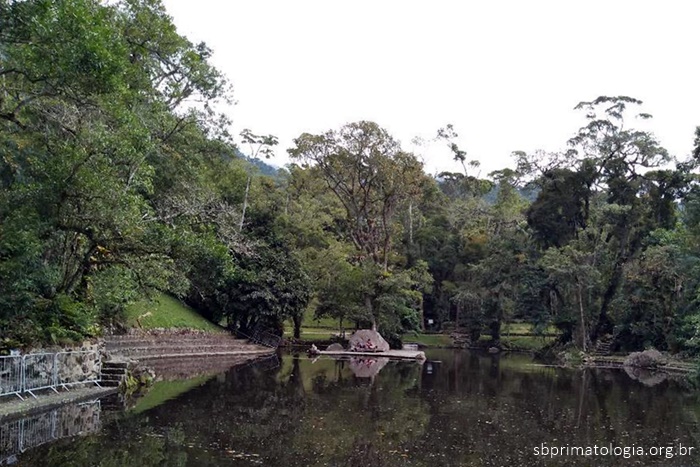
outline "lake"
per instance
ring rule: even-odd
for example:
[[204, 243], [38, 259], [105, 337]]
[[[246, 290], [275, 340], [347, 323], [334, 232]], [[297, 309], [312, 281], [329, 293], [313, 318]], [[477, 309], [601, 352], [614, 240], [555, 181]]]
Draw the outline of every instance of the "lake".
[[[23, 466], [81, 467], [86, 466], [191, 467], [210, 466], [526, 466], [699, 465], [700, 451], [700, 391], [689, 382], [651, 376], [639, 381], [622, 370], [573, 370], [536, 365], [530, 356], [514, 354], [494, 355], [465, 351], [429, 350], [426, 364], [375, 360], [341, 361], [286, 355], [230, 370], [224, 374], [184, 381], [158, 383], [126, 411], [110, 410], [115, 401], [102, 401], [69, 408], [2, 428], [0, 432], [0, 461]], [[579, 455], [578, 448], [591, 450], [591, 456]], [[569, 454], [552, 456], [553, 447]], [[23, 452], [9, 452], [21, 442]], [[21, 440], [14, 439], [22, 429]]]

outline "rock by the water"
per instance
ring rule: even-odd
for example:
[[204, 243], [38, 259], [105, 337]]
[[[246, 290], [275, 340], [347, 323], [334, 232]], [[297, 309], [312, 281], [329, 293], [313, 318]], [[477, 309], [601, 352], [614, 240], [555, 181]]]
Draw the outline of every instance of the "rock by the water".
[[497, 347], [493, 346], [488, 349], [488, 352], [492, 354], [495, 354], [500, 352], [500, 349]]
[[642, 352], [634, 352], [628, 355], [624, 362], [625, 366], [641, 368], [655, 368], [663, 365], [667, 363], [666, 359], [661, 352], [654, 349], [650, 349]]
[[374, 351], [381, 352], [388, 351], [390, 347], [386, 340], [376, 331], [370, 330], [358, 330], [349, 338], [349, 349], [356, 351]]
[[326, 348], [326, 351], [344, 351], [344, 349], [342, 345], [338, 343], [333, 343]]

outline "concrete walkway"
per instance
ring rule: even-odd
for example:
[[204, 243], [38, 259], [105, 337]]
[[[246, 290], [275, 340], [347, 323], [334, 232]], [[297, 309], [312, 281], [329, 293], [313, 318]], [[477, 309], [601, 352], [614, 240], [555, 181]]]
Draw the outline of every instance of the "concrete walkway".
[[385, 357], [397, 359], [426, 360], [426, 357], [424, 351], [404, 350], [388, 350], [390, 351], [378, 352], [346, 351], [320, 351], [320, 355], [335, 356], [345, 356], [350, 357], [354, 356], [371, 357]]
[[64, 404], [100, 398], [112, 393], [116, 393], [119, 388], [113, 387], [106, 387], [102, 388], [92, 385], [72, 388], [68, 391], [62, 389], [57, 393], [50, 391], [42, 391], [38, 394], [36, 399], [27, 393], [24, 401], [20, 400], [17, 396], [4, 396], [0, 398], [0, 422], [6, 419], [22, 417], [37, 412], [43, 411]]

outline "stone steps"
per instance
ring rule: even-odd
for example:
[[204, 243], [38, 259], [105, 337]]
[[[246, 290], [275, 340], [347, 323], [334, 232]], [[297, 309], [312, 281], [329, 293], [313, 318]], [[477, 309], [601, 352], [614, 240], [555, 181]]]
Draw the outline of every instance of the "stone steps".
[[598, 340], [595, 347], [591, 353], [591, 355], [596, 356], [603, 357], [612, 355], [612, 350], [613, 340], [612, 336], [604, 336]]
[[210, 341], [205, 339], [190, 340], [184, 339], [161, 339], [157, 340], [136, 339], [114, 342], [106, 339], [106, 346], [107, 350], [140, 347], [147, 347], [155, 345], [164, 346], [201, 346], [205, 345], [210, 346], [250, 346], [249, 341], [241, 339], [215, 340]]
[[179, 356], [176, 358], [148, 358], [139, 360], [139, 364], [147, 367], [153, 371], [157, 375], [157, 379], [168, 380], [183, 379], [206, 375], [212, 375], [225, 372], [234, 366], [242, 364], [270, 354], [258, 353], [242, 354], [239, 352], [222, 355], [211, 355], [204, 359], [201, 355]]
[[118, 361], [103, 361], [100, 378], [102, 386], [117, 387], [126, 379], [128, 368], [128, 362]]
[[110, 336], [105, 339], [106, 349], [113, 356], [141, 359], [162, 356], [195, 355], [227, 354], [234, 352], [245, 352], [260, 351], [265, 348], [250, 343], [246, 340], [239, 339], [229, 334], [211, 334], [201, 333], [187, 334], [163, 332], [155, 335], [147, 334], [132, 334], [124, 336]]
[[[113, 360], [124, 359], [134, 361], [139, 367], [151, 369], [158, 379], [170, 379], [185, 378], [203, 374], [212, 374], [225, 371], [234, 365], [275, 352], [269, 348], [253, 344], [248, 341], [226, 333], [211, 333], [179, 331], [180, 330], [137, 332], [121, 336], [109, 336], [105, 338], [105, 349]], [[121, 372], [113, 367], [106, 367], [111, 368], [103, 372], [104, 382], [120, 384]], [[125, 376], [127, 363], [122, 363]]]
[[164, 333], [160, 334], [150, 334], [144, 333], [142, 334], [135, 333], [123, 335], [110, 335], [104, 339], [110, 343], [115, 344], [138, 341], [142, 341], [149, 342], [167, 340], [175, 340], [184, 342], [189, 341], [202, 341], [215, 342], [220, 341], [224, 342], [233, 341], [244, 341], [244, 339], [237, 338], [230, 334], [204, 334], [206, 333], [188, 335], [190, 334], [181, 335], [174, 333], [168, 334]]
[[125, 356], [133, 356], [149, 354], [171, 354], [210, 353], [215, 353], [237, 351], [252, 351], [261, 350], [260, 347], [252, 345], [174, 345], [172, 344], [164, 345], [155, 344], [150, 346], [128, 347], [108, 349], [106, 350], [113, 354], [119, 354]]

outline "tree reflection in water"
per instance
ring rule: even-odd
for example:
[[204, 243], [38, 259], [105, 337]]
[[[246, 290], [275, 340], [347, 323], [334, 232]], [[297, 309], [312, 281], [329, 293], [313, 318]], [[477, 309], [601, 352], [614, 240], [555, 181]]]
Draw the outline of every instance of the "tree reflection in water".
[[621, 372], [609, 370], [576, 371], [534, 366], [528, 356], [498, 356], [446, 351], [429, 353], [432, 362], [423, 366], [410, 362], [387, 362], [375, 376], [359, 377], [352, 371], [357, 362], [320, 359], [314, 362], [303, 357], [285, 356], [280, 367], [273, 369], [250, 367], [235, 369], [142, 414], [125, 414], [107, 423], [101, 434], [42, 448], [23, 457], [23, 465], [81, 466], [211, 466], [226, 465], [307, 466], [416, 466], [647, 465], [692, 465], [698, 458], [646, 459], [596, 458], [535, 458], [532, 449], [542, 443], [577, 446], [595, 445], [656, 446], [679, 442], [700, 449], [700, 401], [696, 391], [682, 382], [666, 380], [651, 388]]

